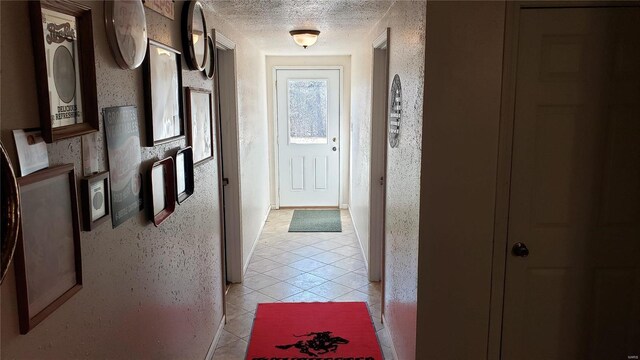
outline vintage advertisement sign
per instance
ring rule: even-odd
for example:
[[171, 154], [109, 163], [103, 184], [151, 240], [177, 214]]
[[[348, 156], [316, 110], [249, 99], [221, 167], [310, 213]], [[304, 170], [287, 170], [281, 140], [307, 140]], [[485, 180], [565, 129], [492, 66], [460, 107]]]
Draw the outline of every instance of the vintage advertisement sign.
[[144, 6], [174, 21], [175, 14], [174, 9], [174, 0], [143, 0]]
[[114, 228], [123, 223], [143, 209], [142, 175], [140, 171], [141, 159], [141, 149], [136, 106], [108, 107], [103, 110], [110, 174], [111, 188], [112, 223]]
[[78, 59], [78, 38], [76, 20], [73, 16], [42, 8], [42, 24], [44, 33], [48, 82], [50, 101], [51, 122], [53, 128], [76, 124], [83, 122], [81, 91], [81, 78], [79, 74], [80, 65]]

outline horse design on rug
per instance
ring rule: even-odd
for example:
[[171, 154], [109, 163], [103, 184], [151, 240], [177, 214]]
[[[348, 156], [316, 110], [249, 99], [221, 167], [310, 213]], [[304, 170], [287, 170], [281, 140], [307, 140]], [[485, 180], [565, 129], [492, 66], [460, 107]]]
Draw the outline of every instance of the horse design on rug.
[[306, 337], [313, 336], [313, 338], [306, 340], [300, 340], [293, 344], [283, 345], [276, 345], [276, 348], [285, 349], [296, 348], [302, 353], [311, 356], [315, 356], [331, 352], [335, 353], [339, 345], [344, 344], [348, 344], [350, 341], [341, 337], [333, 336], [331, 331], [325, 331], [323, 332], [314, 332], [303, 335], [294, 335], [294, 337]]

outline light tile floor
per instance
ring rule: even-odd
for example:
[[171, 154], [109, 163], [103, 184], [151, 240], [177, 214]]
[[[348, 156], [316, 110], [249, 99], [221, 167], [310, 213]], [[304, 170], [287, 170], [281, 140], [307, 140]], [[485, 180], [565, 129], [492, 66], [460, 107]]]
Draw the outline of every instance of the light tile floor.
[[255, 249], [242, 284], [232, 284], [227, 294], [227, 321], [214, 354], [214, 360], [239, 360], [244, 359], [257, 303], [266, 302], [356, 301], [367, 301], [385, 358], [392, 359], [391, 351], [380, 318], [381, 310], [380, 306], [381, 300], [380, 283], [368, 282], [365, 266], [349, 213], [344, 210], [340, 211], [343, 231], [339, 233], [289, 233], [288, 228], [294, 210], [287, 209], [271, 211]]

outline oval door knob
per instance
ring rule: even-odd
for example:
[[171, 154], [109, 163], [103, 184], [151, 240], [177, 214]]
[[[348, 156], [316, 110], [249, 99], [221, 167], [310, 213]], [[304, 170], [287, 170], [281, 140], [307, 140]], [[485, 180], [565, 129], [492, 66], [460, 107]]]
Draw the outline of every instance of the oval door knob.
[[527, 257], [529, 255], [529, 251], [527, 247], [524, 243], [518, 242], [513, 245], [512, 250], [512, 254], [515, 256], [523, 257]]
[[332, 149], [333, 151], [337, 151], [337, 147], [334, 146]]

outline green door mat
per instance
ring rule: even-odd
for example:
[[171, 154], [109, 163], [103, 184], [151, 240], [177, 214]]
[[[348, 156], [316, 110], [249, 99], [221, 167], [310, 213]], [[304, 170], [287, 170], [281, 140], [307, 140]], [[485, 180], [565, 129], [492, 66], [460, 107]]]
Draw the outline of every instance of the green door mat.
[[342, 232], [340, 213], [340, 210], [294, 210], [293, 215], [288, 232]]

